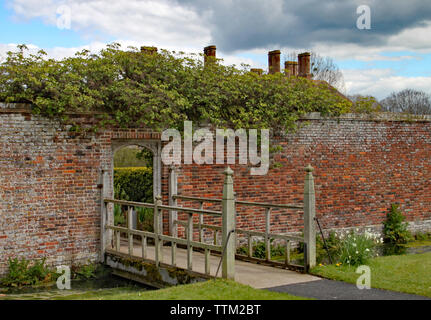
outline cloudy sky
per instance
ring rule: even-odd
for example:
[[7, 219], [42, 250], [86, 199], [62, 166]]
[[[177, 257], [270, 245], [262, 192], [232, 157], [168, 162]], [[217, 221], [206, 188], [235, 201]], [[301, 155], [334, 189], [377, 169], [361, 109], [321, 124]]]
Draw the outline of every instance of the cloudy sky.
[[[274, 0], [75, 0], [2, 0], [0, 8], [0, 58], [7, 51], [22, 43], [30, 45], [32, 49], [43, 48], [52, 56], [58, 58], [70, 55], [84, 47], [96, 51], [111, 42], [120, 42], [124, 47], [150, 45], [171, 50], [182, 50], [188, 52], [202, 52], [203, 46], [217, 44], [217, 55], [228, 64], [248, 63], [253, 67], [267, 68], [267, 54], [269, 50], [280, 49], [285, 55], [293, 51], [312, 50], [322, 55], [332, 57], [344, 73], [347, 94], [366, 94], [373, 95], [380, 99], [392, 92], [406, 88], [414, 88], [431, 93], [431, 0], [425, 0]], [[371, 29], [358, 29], [356, 20], [362, 21], [362, 11], [356, 12], [360, 5], [368, 5], [371, 15]]]

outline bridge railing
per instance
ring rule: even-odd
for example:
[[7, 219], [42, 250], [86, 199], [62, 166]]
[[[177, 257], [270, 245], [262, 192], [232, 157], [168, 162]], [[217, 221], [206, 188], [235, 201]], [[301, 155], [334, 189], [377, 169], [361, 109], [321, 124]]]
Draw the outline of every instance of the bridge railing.
[[[234, 243], [234, 237], [230, 236], [234, 229], [234, 219], [235, 219], [232, 177], [233, 172], [228, 168], [225, 172], [226, 176], [223, 190], [222, 211], [188, 208], [171, 205], [163, 205], [160, 196], [156, 198], [155, 203], [146, 203], [126, 201], [106, 198], [103, 199], [102, 214], [102, 221], [112, 221], [109, 216], [108, 204], [115, 204], [129, 207], [127, 211], [128, 218], [126, 227], [116, 226], [107, 222], [102, 229], [102, 253], [104, 257], [105, 252], [121, 252], [121, 234], [126, 234], [128, 241], [128, 248], [127, 252], [129, 256], [136, 256], [134, 253], [134, 236], [141, 237], [141, 252], [140, 256], [144, 259], [148, 259], [148, 239], [152, 239], [154, 243], [154, 261], [157, 267], [163, 262], [172, 266], [177, 266], [176, 256], [177, 246], [179, 244], [187, 247], [187, 270], [193, 271], [193, 254], [194, 248], [201, 248], [204, 252], [204, 273], [210, 275], [210, 257], [211, 251], [222, 253], [222, 277], [227, 278], [234, 279], [234, 262], [235, 258]], [[210, 244], [193, 240], [193, 214], [218, 216], [222, 218], [224, 229], [222, 241], [222, 245]], [[170, 235], [164, 235], [161, 228], [162, 214], [163, 210], [186, 213], [188, 217], [186, 225], [186, 239]], [[149, 208], [153, 209], [154, 223], [154, 232], [143, 231], [134, 229], [132, 221], [133, 210], [138, 207]], [[164, 243], [171, 243], [171, 262], [163, 261], [163, 257], [162, 253]]]
[[[305, 243], [304, 237], [282, 234], [278, 234], [271, 232], [271, 223], [270, 225], [272, 209], [285, 209], [304, 210], [304, 205], [282, 204], [276, 204], [235, 200], [236, 206], [250, 206], [260, 208], [264, 208], [265, 222], [265, 232], [235, 228], [235, 233], [245, 235], [247, 242], [247, 255], [249, 259], [253, 259], [253, 239], [255, 237], [264, 239], [265, 253], [266, 255], [264, 261], [271, 262], [271, 239], [284, 241], [285, 245], [285, 260], [283, 264], [287, 266], [292, 266], [290, 257], [291, 247], [291, 242], [301, 243]], [[205, 229], [213, 231], [213, 243], [217, 244], [218, 239], [217, 234], [222, 230], [221, 226], [212, 224], [204, 223], [203, 219], [203, 215], [199, 215], [199, 222], [192, 225], [199, 231], [199, 241], [204, 242], [204, 231]], [[172, 195], [176, 199], [190, 201], [196, 201], [202, 209], [205, 203], [213, 203], [222, 204], [222, 199], [207, 198], [178, 195]], [[176, 225], [181, 225], [185, 227], [189, 226], [189, 221], [176, 220]], [[263, 260], [255, 258], [257, 260]]]
[[[160, 195], [154, 203], [146, 203], [126, 201], [107, 198], [102, 199], [102, 216], [101, 253], [103, 258], [106, 252], [121, 252], [121, 234], [126, 234], [128, 242], [127, 254], [131, 256], [136, 256], [134, 250], [134, 241], [136, 237], [140, 237], [142, 251], [139, 255], [144, 259], [149, 259], [148, 239], [152, 239], [154, 246], [154, 261], [157, 266], [163, 263], [176, 267], [177, 245], [187, 246], [187, 264], [186, 269], [193, 271], [193, 252], [196, 247], [204, 251], [205, 269], [204, 273], [210, 275], [210, 256], [212, 251], [221, 253], [222, 273], [223, 278], [234, 279], [235, 273], [236, 233], [245, 235], [248, 242], [248, 257], [252, 258], [253, 252], [252, 241], [253, 237], [260, 237], [264, 238], [267, 262], [271, 260], [271, 239], [278, 239], [285, 242], [285, 264], [290, 265], [290, 251], [291, 241], [304, 243], [304, 258], [305, 270], [315, 265], [315, 229], [314, 225], [315, 207], [314, 185], [311, 166], [306, 168], [307, 172], [304, 190], [304, 205], [292, 204], [276, 204], [242, 201], [235, 201], [233, 186], [233, 172], [229, 167], [224, 171], [225, 179], [223, 187], [223, 199], [202, 198], [179, 195], [171, 193], [170, 205], [163, 205]], [[276, 234], [271, 232], [270, 223], [271, 211], [276, 208], [281, 209], [304, 210], [304, 237], [300, 237], [283, 234]], [[261, 232], [236, 228], [236, 206], [253, 206], [265, 208], [265, 231]], [[151, 208], [154, 212], [154, 232], [142, 231], [133, 228], [133, 210], [138, 207]], [[115, 226], [112, 215], [113, 209], [109, 210], [108, 206], [117, 204], [128, 207], [127, 214], [127, 227]], [[163, 234], [162, 225], [162, 211], [167, 211], [175, 215], [175, 219], [170, 219], [170, 224], [175, 226], [170, 235]], [[192, 201], [199, 201], [200, 209], [177, 206], [177, 199]], [[203, 229], [214, 229], [215, 239], [214, 244], [204, 243]], [[222, 218], [221, 225], [204, 224], [203, 215], [209, 215]], [[171, 262], [163, 261], [163, 249], [164, 243], [170, 243], [171, 251]], [[217, 211], [204, 209], [204, 202], [220, 203], [223, 210]], [[178, 237], [176, 227], [181, 224], [185, 227], [186, 239]], [[178, 220], [176, 216], [179, 211], [187, 214], [187, 221]], [[193, 241], [194, 227], [199, 228], [199, 241]], [[221, 232], [222, 238], [221, 245], [218, 245], [217, 232]], [[199, 222], [194, 224], [193, 217], [194, 213], [199, 215]]]
[[[303, 268], [307, 270], [316, 265], [315, 240], [316, 235], [314, 222], [315, 214], [315, 204], [314, 181], [312, 174], [313, 168], [307, 165], [306, 172], [307, 172], [304, 189], [304, 204], [277, 204], [235, 200], [235, 212], [237, 206], [251, 206], [265, 209], [265, 232], [235, 228], [236, 234], [244, 234], [247, 240], [247, 255], [248, 259], [261, 260], [275, 264], [279, 264], [279, 261], [272, 261], [271, 252], [271, 239], [284, 241], [285, 246], [284, 263], [285, 266], [297, 268], [299, 266], [292, 264], [290, 255], [291, 249], [291, 242], [302, 243], [304, 248], [304, 264]], [[300, 210], [304, 212], [304, 237], [282, 234], [278, 234], [271, 232], [271, 214], [273, 209]], [[223, 199], [190, 196], [170, 193], [170, 202], [176, 204], [178, 200], [191, 201], [198, 202], [201, 209], [203, 208], [205, 203], [217, 204], [221, 204]], [[203, 215], [199, 215], [199, 222], [192, 225], [198, 229], [199, 241], [204, 242], [204, 229], [212, 230], [213, 234], [213, 244], [217, 244], [218, 239], [217, 234], [223, 230], [219, 225], [204, 223]], [[253, 237], [263, 238], [265, 249], [265, 259], [253, 258]], [[181, 225], [185, 227], [190, 226], [190, 222], [177, 219], [176, 214], [171, 223], [171, 233], [178, 234], [177, 226]], [[177, 191], [176, 182], [171, 179], [176, 179], [176, 175], [171, 172], [171, 178], [170, 185]]]

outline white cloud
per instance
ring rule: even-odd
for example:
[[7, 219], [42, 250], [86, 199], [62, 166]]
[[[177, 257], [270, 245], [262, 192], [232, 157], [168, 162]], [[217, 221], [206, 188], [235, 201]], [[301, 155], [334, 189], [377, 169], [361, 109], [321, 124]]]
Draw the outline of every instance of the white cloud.
[[346, 87], [348, 94], [353, 94], [372, 95], [379, 99], [383, 99], [391, 93], [395, 91], [399, 91], [408, 88], [415, 88], [413, 89], [424, 91], [431, 94], [431, 77], [405, 77], [396, 75], [392, 69], [368, 69], [364, 70], [354, 69], [346, 69], [348, 70], [343, 70]]
[[57, 9], [64, 5], [70, 7], [71, 15], [71, 28], [90, 40], [104, 34], [114, 38], [138, 41], [143, 45], [153, 45], [166, 48], [174, 48], [182, 50], [186, 48], [197, 48], [210, 41], [210, 34], [205, 24], [206, 14], [199, 15], [194, 11], [173, 1], [167, 0], [143, 0], [113, 1], [91, 0], [87, 1], [79, 0], [65, 0], [61, 1], [45, 0], [15, 0], [9, 3], [18, 18], [41, 18], [46, 24], [57, 25]]

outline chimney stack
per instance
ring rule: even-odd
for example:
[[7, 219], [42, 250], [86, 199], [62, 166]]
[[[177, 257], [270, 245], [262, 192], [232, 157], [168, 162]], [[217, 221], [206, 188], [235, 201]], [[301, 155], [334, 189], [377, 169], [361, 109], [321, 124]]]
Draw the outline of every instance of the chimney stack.
[[285, 74], [288, 76], [297, 76], [298, 74], [298, 62], [294, 61], [285, 61]]
[[263, 69], [257, 68], [252, 68], [251, 67], [250, 72], [260, 75], [264, 74], [263, 73]]
[[269, 74], [279, 73], [280, 71], [280, 50], [274, 50], [269, 52], [268, 53], [268, 60]]
[[310, 79], [311, 79], [310, 66], [310, 58], [311, 54], [309, 52], [305, 52], [298, 55], [298, 73], [299, 77], [304, 77]]
[[157, 53], [158, 50], [157, 47], [149, 46], [141, 46], [141, 53], [148, 54], [153, 54]]
[[211, 45], [204, 48], [204, 64], [205, 66], [208, 62], [212, 61], [212, 62], [216, 61], [216, 47], [215, 45]]

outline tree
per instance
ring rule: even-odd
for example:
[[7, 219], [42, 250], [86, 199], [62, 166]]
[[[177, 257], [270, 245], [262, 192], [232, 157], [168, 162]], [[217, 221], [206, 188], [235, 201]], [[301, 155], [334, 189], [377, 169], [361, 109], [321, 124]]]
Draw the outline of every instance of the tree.
[[413, 89], [405, 89], [398, 92], [394, 92], [380, 102], [382, 106], [384, 111], [393, 112], [397, 112], [413, 114], [418, 115], [431, 114], [431, 100], [430, 95], [422, 91], [417, 90]]
[[358, 94], [354, 95], [351, 95], [347, 97], [352, 101], [352, 108], [351, 112], [356, 113], [369, 113], [378, 112], [382, 111], [382, 108], [380, 104], [376, 98], [372, 96], [366, 96]]
[[[334, 87], [341, 91], [345, 91], [345, 87], [344, 78], [343, 74], [332, 58], [327, 56], [322, 56], [314, 52], [311, 52], [310, 62], [311, 66], [311, 70], [312, 76], [314, 80], [321, 80], [325, 81]], [[286, 56], [288, 60], [297, 61], [297, 55], [296, 51], [291, 53]]]

